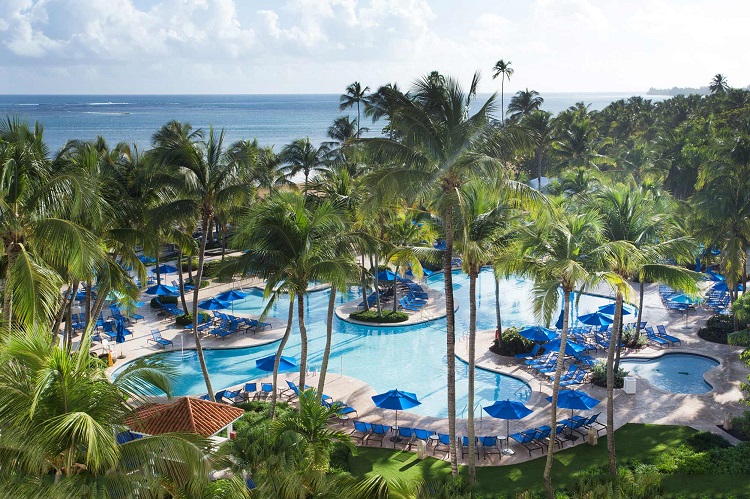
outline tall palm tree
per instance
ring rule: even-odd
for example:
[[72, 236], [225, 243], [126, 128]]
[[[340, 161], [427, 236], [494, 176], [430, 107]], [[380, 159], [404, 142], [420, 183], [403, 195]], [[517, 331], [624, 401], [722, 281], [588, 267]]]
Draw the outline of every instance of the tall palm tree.
[[360, 103], [364, 101], [365, 95], [369, 90], [369, 86], [362, 87], [360, 82], [356, 81], [345, 88], [345, 93], [340, 96], [340, 102], [339, 109], [342, 111], [356, 105], [357, 109], [357, 137], [361, 138], [361, 122]]
[[504, 124], [504, 118], [506, 111], [504, 104], [504, 81], [507, 77], [508, 81], [512, 75], [513, 75], [514, 71], [511, 67], [511, 61], [506, 62], [502, 59], [499, 59], [493, 68], [492, 78], [495, 79], [499, 76], [501, 77], [501, 120]]
[[372, 93], [365, 98], [365, 115], [372, 118], [373, 123], [383, 118], [387, 119], [388, 123], [384, 129], [388, 131], [388, 138], [394, 139], [395, 129], [391, 126], [391, 122], [402, 100], [407, 98], [400, 90], [396, 84], [389, 84], [379, 87], [377, 91]]
[[[155, 161], [168, 173], [173, 175], [172, 181], [178, 195], [169, 202], [160, 207], [160, 212], [169, 215], [191, 214], [199, 223], [201, 236], [198, 251], [198, 266], [195, 279], [191, 314], [193, 318], [197, 318], [200, 285], [203, 275], [206, 246], [209, 234], [209, 228], [213, 223], [216, 212], [223, 204], [241, 204], [250, 191], [250, 187], [239, 173], [243, 168], [235, 156], [225, 153], [223, 146], [224, 134], [223, 130], [217, 135], [211, 126], [207, 140], [203, 141], [203, 131], [197, 130], [193, 131], [190, 125], [173, 121], [163, 126], [153, 137]], [[193, 319], [193, 334], [199, 361], [209, 396], [213, 398], [213, 392], [197, 327], [198, 321]]]
[[466, 110], [475, 95], [479, 76], [475, 75], [468, 93], [454, 79], [437, 74], [431, 74], [416, 82], [409, 98], [403, 101], [392, 121], [403, 140], [394, 140], [377, 138], [361, 140], [376, 155], [390, 162], [372, 173], [366, 181], [377, 199], [386, 199], [399, 195], [428, 201], [441, 215], [446, 241], [443, 263], [445, 276], [447, 373], [447, 402], [451, 448], [451, 470], [457, 475], [455, 389], [455, 321], [452, 276], [452, 261], [454, 230], [454, 213], [459, 203], [461, 186], [472, 177], [479, 176], [499, 184], [516, 185], [507, 178], [497, 158], [499, 149], [514, 141], [505, 136], [494, 135], [488, 129], [489, 115], [494, 108], [495, 96], [491, 96], [472, 116]]
[[722, 74], [716, 74], [711, 81], [709, 85], [709, 89], [712, 94], [725, 94], [729, 91], [729, 86], [727, 82], [727, 78]]
[[[209, 474], [218, 462], [209, 455], [211, 443], [202, 437], [188, 434], [169, 434], [142, 438], [119, 445], [116, 436], [125, 429], [125, 418], [132, 414], [132, 404], [146, 401], [138, 394], [148, 391], [170, 395], [170, 373], [163, 366], [148, 360], [135, 361], [114, 379], [108, 379], [105, 363], [89, 354], [90, 339], [84, 338], [80, 350], [70, 353], [55, 345], [50, 345], [46, 326], [36, 326], [22, 331], [14, 330], [8, 340], [0, 346], [0, 419], [4, 422], [0, 442], [0, 474], [5, 492], [11, 494], [25, 485], [34, 487], [33, 497], [92, 497], [114, 493], [123, 497], [136, 495], [145, 490], [157, 495], [178, 491], [182, 494], [202, 489], [209, 484]], [[235, 493], [243, 494], [242, 489], [236, 488]], [[18, 496], [32, 496], [17, 491]], [[139, 472], [132, 473], [135, 465]]]
[[537, 188], [541, 190], [542, 167], [545, 153], [549, 148], [552, 143], [554, 136], [554, 127], [551, 118], [551, 113], [544, 111], [536, 110], [525, 116], [522, 121], [522, 125], [530, 130], [535, 148], [534, 154], [537, 164], [537, 171], [538, 181]]
[[506, 114], [509, 114], [512, 121], [516, 121], [530, 114], [535, 111], [539, 110], [544, 101], [538, 92], [527, 88], [525, 90], [517, 92], [509, 104]]
[[[549, 322], [559, 302], [559, 291], [563, 293], [564, 312], [563, 327], [560, 337], [561, 345], [556, 365], [549, 424], [554, 430], [557, 420], [557, 403], [564, 361], [570, 314], [570, 295], [576, 289], [583, 289], [595, 281], [601, 265], [594, 250], [599, 246], [599, 240], [602, 230], [601, 222], [597, 215], [589, 211], [579, 212], [572, 207], [558, 205], [549, 210], [538, 214], [535, 221], [518, 230], [516, 239], [498, 259], [507, 273], [528, 276], [534, 280], [534, 311], [545, 323]], [[554, 498], [551, 477], [554, 448], [550, 445], [544, 471], [544, 483], [548, 498]]]
[[325, 147], [317, 148], [311, 144], [309, 138], [303, 139], [296, 139], [282, 149], [280, 156], [281, 160], [285, 164], [281, 169], [284, 173], [285, 179], [290, 180], [300, 172], [304, 174], [304, 183], [303, 192], [307, 192], [310, 174], [315, 171], [319, 171], [326, 168], [326, 158], [328, 151]]
[[299, 387], [304, 388], [307, 368], [307, 337], [304, 301], [310, 281], [338, 282], [339, 276], [347, 274], [352, 269], [350, 256], [336, 252], [336, 237], [344, 231], [344, 224], [340, 215], [329, 201], [307, 207], [304, 195], [288, 192], [280, 192], [273, 197], [253, 207], [238, 229], [233, 242], [234, 246], [248, 251], [233, 265], [233, 270], [252, 273], [266, 280], [265, 295], [269, 300], [266, 310], [283, 294], [288, 294], [289, 311], [286, 329], [278, 348], [273, 376], [274, 392], [271, 403], [270, 416], [274, 415], [276, 399], [275, 392], [280, 358], [291, 332], [295, 300], [297, 305], [301, 350]]

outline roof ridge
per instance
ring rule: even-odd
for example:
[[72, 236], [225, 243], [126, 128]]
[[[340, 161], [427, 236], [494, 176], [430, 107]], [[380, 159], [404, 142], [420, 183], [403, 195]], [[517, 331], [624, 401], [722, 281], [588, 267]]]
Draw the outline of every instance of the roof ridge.
[[187, 405], [188, 409], [188, 413], [189, 417], [190, 426], [195, 432], [197, 429], [197, 425], [194, 417], [192, 404], [191, 400], [194, 400], [190, 397], [183, 397], [183, 399]]

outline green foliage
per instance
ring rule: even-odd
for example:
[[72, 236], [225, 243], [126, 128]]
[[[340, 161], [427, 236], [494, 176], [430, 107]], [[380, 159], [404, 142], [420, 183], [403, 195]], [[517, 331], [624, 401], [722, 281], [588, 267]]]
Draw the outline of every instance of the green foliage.
[[717, 448], [729, 448], [731, 445], [726, 439], [719, 435], [709, 432], [699, 432], [690, 436], [686, 441], [686, 445], [696, 452], [702, 452]]
[[175, 296], [162, 296], [160, 297], [156, 297], [151, 299], [150, 304], [151, 308], [160, 308], [159, 303], [166, 304], [177, 304], [179, 297]]
[[733, 323], [732, 316], [724, 315], [714, 315], [708, 319], [705, 326], [698, 331], [698, 336], [702, 339], [716, 343], [727, 344], [727, 336], [733, 332]]
[[225, 256], [223, 260], [219, 259], [212, 260], [204, 263], [203, 270], [203, 277], [208, 278], [214, 278], [219, 276], [223, 268], [233, 265], [241, 257], [237, 256]]
[[402, 311], [382, 310], [382, 315], [378, 316], [377, 311], [373, 309], [366, 311], [360, 311], [354, 312], [349, 315], [351, 319], [363, 322], [378, 323], [398, 323], [407, 321], [409, 319], [409, 315]]
[[635, 336], [636, 328], [631, 326], [626, 326], [623, 330], [622, 336], [622, 340], [626, 348], [636, 349], [640, 349], [646, 346], [648, 340], [646, 336], [644, 331], [641, 331], [637, 342], [635, 340]]
[[662, 473], [676, 473], [690, 475], [750, 475], [750, 443], [744, 441], [736, 446], [719, 447], [717, 446], [701, 451], [694, 450], [693, 445], [698, 447], [712, 444], [706, 441], [694, 442], [690, 445], [684, 444], [668, 450], [658, 458], [656, 463]]
[[[180, 315], [175, 318], [175, 323], [180, 326], [187, 326], [188, 324], [192, 324], [193, 321], [192, 314], [188, 313]], [[211, 316], [205, 312], [199, 312], [198, 314], [201, 318], [201, 322], [203, 322]]]
[[731, 345], [738, 346], [750, 347], [750, 332], [749, 328], [744, 330], [728, 334], [727, 337], [727, 344]]
[[[592, 366], [591, 371], [590, 379], [592, 383], [598, 386], [605, 387], [607, 386], [607, 379], [606, 364], [603, 362], [597, 362]], [[619, 367], [618, 370], [615, 374], [614, 381], [614, 388], [618, 389], [624, 387], [624, 379], [629, 372]]]
[[[210, 283], [210, 280], [202, 279], [200, 285], [200, 289], [206, 288]], [[185, 283], [191, 285], [193, 285], [194, 284], [193, 280], [186, 280]]]
[[[182, 272], [186, 272], [189, 270], [188, 267], [188, 258], [184, 257], [181, 263], [181, 268]], [[190, 263], [191, 261], [193, 272], [197, 268], [198, 262], [198, 257], [194, 256], [190, 258]]]
[[750, 294], [744, 292], [734, 303], [732, 306], [732, 311], [737, 317], [739, 321], [746, 322], [750, 322]]
[[625, 466], [619, 466], [617, 477], [610, 476], [607, 470], [594, 468], [583, 475], [576, 486], [576, 498], [587, 499], [607, 499], [611, 498], [624, 499], [650, 499], [660, 497], [664, 493], [660, 474], [653, 467], [645, 466], [639, 466], [632, 469]]
[[739, 434], [738, 437], [744, 440], [750, 440], [750, 411], [744, 411], [742, 415], [732, 419], [732, 423], [733, 431]]
[[350, 447], [339, 442], [336, 442], [333, 447], [330, 454], [330, 459], [329, 466], [332, 471], [349, 472], [349, 457], [353, 455], [352, 451]]
[[504, 356], [513, 356], [522, 353], [529, 353], [533, 349], [534, 343], [518, 334], [519, 329], [515, 327], [503, 329], [502, 342], [494, 340], [490, 348], [493, 353]]

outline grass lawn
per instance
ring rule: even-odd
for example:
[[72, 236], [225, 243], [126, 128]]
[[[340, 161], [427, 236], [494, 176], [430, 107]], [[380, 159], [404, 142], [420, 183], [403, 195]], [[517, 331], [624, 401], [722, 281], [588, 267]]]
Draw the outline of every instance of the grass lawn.
[[[357, 477], [379, 474], [387, 478], [400, 478], [404, 480], [416, 480], [442, 478], [450, 475], [450, 463], [432, 458], [421, 461], [416, 458], [416, 453], [374, 448], [360, 448], [357, 456], [350, 457], [350, 466], [352, 474]], [[677, 426], [627, 424], [616, 432], [618, 462], [651, 462], [662, 452], [681, 443], [696, 430], [687, 427]], [[476, 493], [489, 495], [504, 494], [511, 497], [518, 492], [543, 490], [542, 479], [545, 459], [536, 459], [516, 466], [478, 467]], [[750, 497], [750, 477], [665, 475], [663, 483], [667, 494], [682, 497], [720, 497], [727, 493], [739, 497]], [[553, 484], [557, 487], [572, 490], [578, 479], [573, 474], [594, 466], [607, 466], [606, 438], [602, 437], [597, 446], [582, 445], [556, 452], [553, 470]], [[466, 474], [466, 467], [461, 467], [462, 476]]]

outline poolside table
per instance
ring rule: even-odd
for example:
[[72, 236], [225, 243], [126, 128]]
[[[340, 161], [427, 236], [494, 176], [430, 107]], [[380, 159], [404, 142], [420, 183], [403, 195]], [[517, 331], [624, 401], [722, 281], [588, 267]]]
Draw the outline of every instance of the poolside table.
[[496, 436], [497, 439], [505, 442], [505, 445], [501, 452], [504, 455], [514, 455], [515, 451], [509, 448], [509, 437], [506, 435], [502, 434]]

